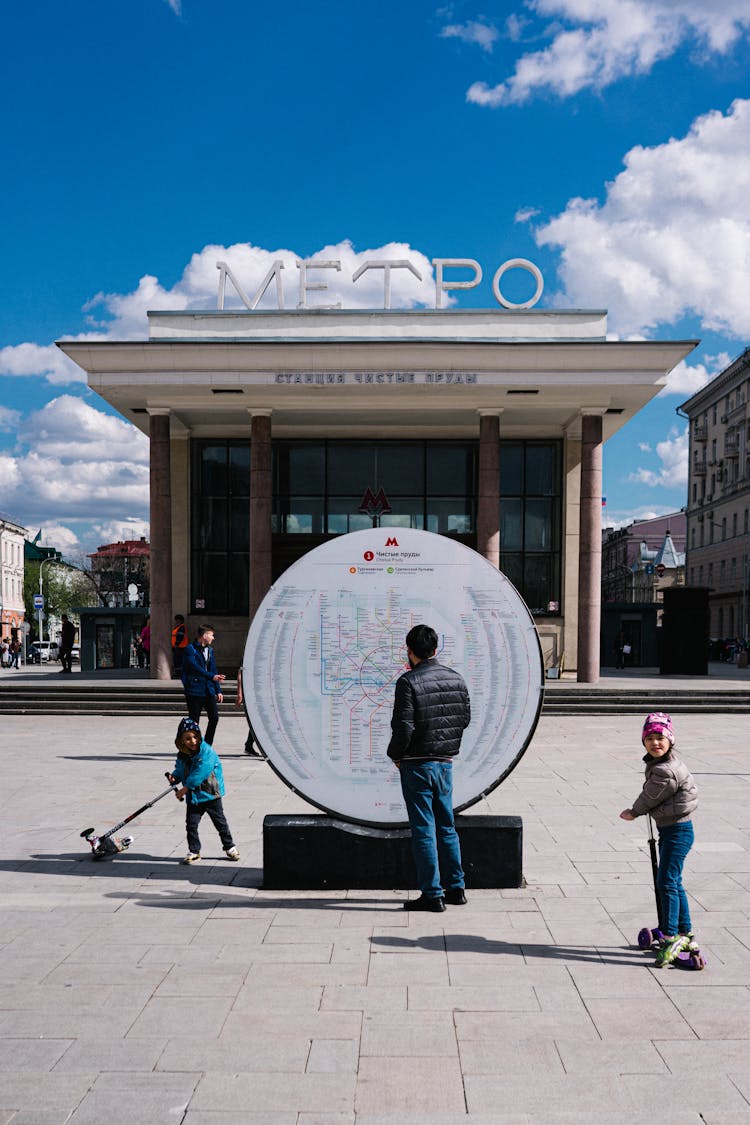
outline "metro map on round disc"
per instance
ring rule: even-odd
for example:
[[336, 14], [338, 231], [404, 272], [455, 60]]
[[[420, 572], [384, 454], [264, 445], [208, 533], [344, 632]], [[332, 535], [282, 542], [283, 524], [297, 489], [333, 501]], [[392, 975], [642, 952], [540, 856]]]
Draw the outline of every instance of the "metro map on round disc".
[[415, 623], [432, 625], [439, 637], [437, 660], [459, 671], [468, 684], [473, 715], [453, 767], [455, 810], [467, 808], [500, 783], [520, 759], [533, 734], [541, 708], [544, 680], [542, 654], [533, 618], [518, 592], [503, 574], [464, 544], [429, 532], [389, 527], [356, 532], [334, 538], [309, 552], [286, 571], [270, 589], [251, 623], [243, 661], [245, 704], [254, 737], [281, 778], [310, 803], [340, 819], [385, 828], [407, 825], [398, 771], [387, 756], [396, 679], [408, 668], [404, 636]]

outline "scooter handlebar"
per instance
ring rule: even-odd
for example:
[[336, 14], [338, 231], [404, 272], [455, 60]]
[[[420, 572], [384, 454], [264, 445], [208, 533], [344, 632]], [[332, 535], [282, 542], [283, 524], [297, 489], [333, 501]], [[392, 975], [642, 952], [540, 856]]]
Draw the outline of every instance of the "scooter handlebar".
[[173, 781], [171, 773], [167, 770], [164, 775], [165, 777], [175, 789], [175, 793], [176, 799], [181, 802], [185, 799], [177, 795], [176, 788], [177, 783]]

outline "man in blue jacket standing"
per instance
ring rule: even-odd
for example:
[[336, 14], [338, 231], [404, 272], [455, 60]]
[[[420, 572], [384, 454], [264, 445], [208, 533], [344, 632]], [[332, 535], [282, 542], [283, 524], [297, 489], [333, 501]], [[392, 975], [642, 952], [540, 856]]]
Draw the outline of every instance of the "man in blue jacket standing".
[[183, 650], [182, 682], [184, 688], [188, 713], [192, 720], [198, 724], [203, 709], [205, 708], [208, 720], [205, 737], [205, 742], [212, 746], [219, 717], [217, 704], [223, 701], [221, 686], [226, 677], [218, 673], [212, 646], [214, 641], [214, 630], [210, 625], [200, 625], [196, 639]]
[[412, 848], [421, 896], [403, 903], [406, 910], [445, 911], [445, 904], [462, 905], [466, 903], [460, 847], [453, 816], [452, 759], [458, 755], [463, 732], [469, 724], [471, 715], [468, 689], [460, 674], [440, 664], [435, 658], [438, 644], [437, 632], [429, 626], [422, 624], [413, 627], [405, 637], [410, 668], [397, 680], [391, 725], [392, 734], [387, 753], [399, 769], [402, 790], [411, 828]]

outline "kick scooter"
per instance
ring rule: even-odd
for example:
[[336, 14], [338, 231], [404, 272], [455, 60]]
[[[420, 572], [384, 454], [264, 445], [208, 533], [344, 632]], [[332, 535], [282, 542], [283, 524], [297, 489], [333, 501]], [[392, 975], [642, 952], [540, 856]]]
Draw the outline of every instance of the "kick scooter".
[[[658, 919], [657, 926], [652, 929], [645, 927], [639, 931], [637, 939], [638, 948], [645, 951], [657, 951], [665, 935], [663, 923], [660, 898], [657, 885], [658, 869], [657, 849], [653, 823], [651, 816], [647, 814], [649, 835], [648, 839]], [[681, 967], [697, 970], [705, 968], [706, 962], [697, 944], [685, 937], [685, 948], [678, 954], [674, 963]]]
[[[108, 855], [115, 855], [125, 850], [133, 843], [134, 837], [129, 835], [118, 837], [114, 834], [132, 821], [171, 792], [175, 792], [180, 786], [181, 782], [175, 782], [150, 801], [146, 803], [107, 831], [100, 835], [96, 835], [93, 827], [87, 828], [80, 833], [81, 837], [86, 839], [92, 850], [92, 858], [96, 860]], [[167, 771], [164, 776], [169, 780], [171, 776]]]

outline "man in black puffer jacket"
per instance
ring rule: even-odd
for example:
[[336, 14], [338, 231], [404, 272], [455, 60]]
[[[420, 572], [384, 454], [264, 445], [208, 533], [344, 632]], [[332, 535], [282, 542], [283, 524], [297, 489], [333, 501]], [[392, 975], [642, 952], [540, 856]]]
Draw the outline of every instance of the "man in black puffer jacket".
[[411, 827], [412, 847], [421, 896], [405, 903], [404, 908], [437, 912], [445, 910], [445, 904], [462, 905], [466, 903], [459, 841], [454, 824], [452, 792], [452, 759], [458, 755], [463, 732], [470, 722], [470, 700], [465, 682], [457, 672], [442, 665], [435, 658], [438, 642], [436, 631], [427, 625], [416, 625], [405, 636], [410, 669], [397, 680], [391, 725], [392, 735], [387, 753], [400, 770], [402, 791]]

